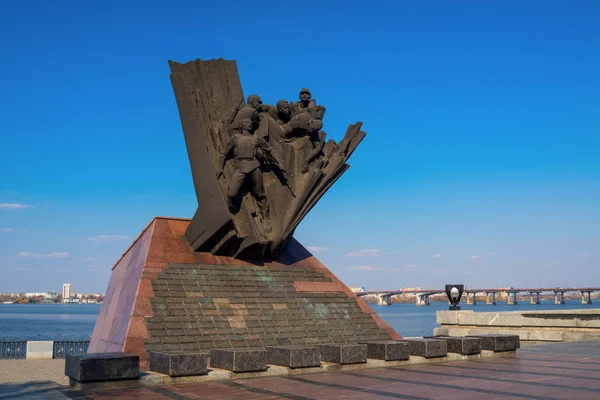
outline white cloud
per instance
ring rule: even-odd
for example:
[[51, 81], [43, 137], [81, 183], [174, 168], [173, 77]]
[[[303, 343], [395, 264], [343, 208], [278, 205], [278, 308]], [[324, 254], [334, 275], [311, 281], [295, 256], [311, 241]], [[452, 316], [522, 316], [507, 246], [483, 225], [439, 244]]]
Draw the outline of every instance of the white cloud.
[[472, 255], [468, 257], [468, 259], [473, 260], [481, 259], [482, 257], [483, 256], [476, 255]]
[[581, 259], [585, 259], [585, 260], [589, 259], [593, 259], [594, 257], [592, 255], [585, 253], [583, 253], [579, 255], [580, 260]]
[[404, 268], [416, 268], [417, 266], [417, 264], [406, 264], [405, 263]]
[[93, 257], [87, 257], [82, 259], [84, 260], [82, 261], [88, 262], [92, 262], [96, 259]]
[[376, 257], [381, 255], [381, 251], [378, 249], [364, 249], [356, 252], [352, 252], [347, 254], [348, 257]]
[[442, 255], [439, 253], [437, 253], [431, 256], [433, 258], [442, 258]]
[[499, 254], [496, 252], [490, 252], [486, 254], [489, 256], [494, 256]]
[[91, 265], [88, 267], [88, 271], [91, 272], [98, 272], [107, 271], [107, 269], [103, 267], [96, 265]]
[[382, 270], [382, 268], [374, 267], [375, 266], [362, 265], [362, 266], [353, 267], [349, 268], [352, 270], [359, 271], [373, 271]]
[[26, 267], [17, 267], [16, 266], [15, 271], [28, 271], [28, 268]]
[[57, 272], [72, 272], [72, 269], [68, 268], [60, 268], [62, 269], [58, 269]]
[[324, 252], [328, 250], [328, 248], [327, 247], [313, 246], [307, 246], [306, 249], [313, 253], [318, 252]]
[[69, 258], [71, 257], [69, 253], [65, 252], [60, 252], [45, 254], [40, 254], [25, 252], [21, 252], [14, 256], [16, 258], [25, 258], [48, 259], [52, 259]]
[[0, 232], [10, 232], [14, 230], [11, 228], [0, 228]]
[[33, 208], [33, 206], [29, 205], [22, 204], [18, 203], [0, 203], [0, 208], [12, 209], [16, 209]]
[[130, 239], [130, 236], [116, 235], [108, 235], [103, 234], [93, 237], [89, 237], [88, 240], [94, 242], [108, 242], [122, 240]]

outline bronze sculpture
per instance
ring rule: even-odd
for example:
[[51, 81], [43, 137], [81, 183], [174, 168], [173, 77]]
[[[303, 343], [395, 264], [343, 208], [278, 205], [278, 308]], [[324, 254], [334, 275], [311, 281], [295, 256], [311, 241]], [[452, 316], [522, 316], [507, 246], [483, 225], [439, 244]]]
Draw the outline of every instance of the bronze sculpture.
[[251, 116], [236, 120], [233, 130], [233, 134], [229, 142], [220, 154], [217, 173], [217, 180], [223, 175], [223, 168], [227, 158], [232, 152], [235, 159], [234, 172], [230, 180], [227, 193], [228, 205], [232, 212], [236, 212], [237, 205], [235, 201], [239, 194], [243, 184], [250, 178], [252, 185], [252, 193], [258, 203], [262, 218], [263, 227], [267, 233], [271, 231], [271, 225], [269, 219], [269, 207], [263, 184], [262, 173], [257, 153], [258, 148], [269, 155], [281, 171], [290, 174], [283, 165], [273, 147], [262, 138], [254, 135], [256, 123], [259, 119], [258, 112], [255, 108]]
[[[308, 89], [301, 90], [299, 102], [278, 101], [275, 107], [263, 104], [259, 96], [251, 95], [245, 103], [235, 61], [217, 60], [197, 60], [182, 64], [170, 61], [172, 82], [179, 110], [199, 206], [183, 237], [193, 250], [258, 262], [276, 259], [284, 251], [298, 224], [329, 188], [349, 166], [346, 161], [366, 134], [361, 129], [362, 123], [351, 124], [339, 145], [330, 139], [326, 144], [321, 122], [326, 108], [317, 105]], [[233, 154], [236, 159], [233, 163], [226, 163], [226, 157]]]
[[299, 96], [300, 102], [293, 102], [290, 104], [291, 116], [290, 122], [284, 125], [282, 129], [284, 138], [288, 138], [294, 135], [304, 135], [308, 137], [313, 148], [304, 159], [302, 165], [301, 172], [304, 173], [308, 172], [308, 166], [311, 161], [320, 154], [324, 143], [325, 134], [320, 131], [323, 126], [322, 121], [325, 111], [325, 107], [316, 105], [316, 101], [311, 98], [311, 93], [308, 88], [303, 88], [300, 92]]

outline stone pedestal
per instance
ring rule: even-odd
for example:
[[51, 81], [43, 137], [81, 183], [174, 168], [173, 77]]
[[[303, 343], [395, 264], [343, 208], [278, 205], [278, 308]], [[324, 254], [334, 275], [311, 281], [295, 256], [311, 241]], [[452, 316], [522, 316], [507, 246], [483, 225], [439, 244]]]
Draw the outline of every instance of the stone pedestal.
[[150, 370], [156, 372], [174, 377], [185, 376], [206, 375], [208, 372], [207, 363], [208, 355], [205, 353], [180, 353], [182, 354], [163, 352], [150, 352], [149, 358], [150, 366]]
[[341, 364], [347, 364], [366, 363], [367, 359], [367, 345], [363, 344], [326, 344], [324, 345], [320, 345], [321, 351], [321, 357], [322, 361]]
[[297, 345], [299, 346], [287, 346], [267, 347], [267, 363], [270, 364], [284, 366], [291, 368], [320, 367], [321, 353], [320, 348], [316, 347]]
[[241, 372], [246, 372], [263, 371], [267, 369], [266, 354], [267, 354], [266, 350], [260, 349], [211, 349], [210, 364], [211, 367], [224, 369], [238, 373]]
[[[293, 345], [313, 346], [323, 343], [402, 339], [399, 335], [297, 241], [292, 238], [284, 253], [276, 260], [258, 265], [229, 257], [193, 252], [182, 238], [190, 220], [156, 217], [147, 227], [115, 265], [89, 346], [89, 352], [108, 352], [121, 351], [140, 356], [140, 370], [149, 370], [149, 352], [207, 353], [216, 348], [264, 348], [270, 346]], [[344, 338], [338, 334], [345, 331]]]
[[65, 373], [69, 378], [72, 386], [77, 386], [78, 383], [99, 382], [139, 379], [139, 356], [119, 352], [113, 353], [90, 353], [79, 355], [67, 355], [65, 361]]
[[447, 344], [445, 340], [433, 339], [404, 339], [403, 342], [407, 342], [409, 345], [409, 351], [410, 355], [415, 356], [419, 356], [427, 358], [442, 357], [447, 356]]
[[367, 345], [367, 358], [389, 361], [408, 360], [409, 358], [409, 344], [405, 342], [393, 341], [373, 341], [369, 342], [360, 342]]
[[481, 350], [489, 350], [497, 352], [510, 351], [514, 351], [520, 347], [519, 336], [515, 335], [489, 334], [484, 335], [474, 335], [468, 337], [473, 337], [481, 339]]

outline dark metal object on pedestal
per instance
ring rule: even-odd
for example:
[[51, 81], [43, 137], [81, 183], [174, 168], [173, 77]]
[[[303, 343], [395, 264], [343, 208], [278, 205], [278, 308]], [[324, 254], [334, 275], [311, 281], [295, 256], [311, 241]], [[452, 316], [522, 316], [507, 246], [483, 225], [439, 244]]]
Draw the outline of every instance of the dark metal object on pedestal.
[[461, 309], [459, 305], [462, 295], [464, 291], [464, 285], [453, 284], [449, 284], [445, 286], [445, 291], [447, 296], [450, 303], [449, 310], [457, 311]]

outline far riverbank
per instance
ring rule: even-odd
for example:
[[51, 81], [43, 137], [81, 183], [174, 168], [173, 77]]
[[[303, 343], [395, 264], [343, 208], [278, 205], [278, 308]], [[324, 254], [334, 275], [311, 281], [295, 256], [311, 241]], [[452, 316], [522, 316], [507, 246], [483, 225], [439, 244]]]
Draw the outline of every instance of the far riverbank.
[[[0, 304], [0, 340], [89, 340], [93, 331], [96, 319], [101, 308], [101, 304], [93, 305], [65, 304]], [[448, 310], [447, 303], [440, 302], [425, 306], [417, 306], [413, 303], [395, 303], [390, 306], [379, 306], [371, 304], [368, 305], [398, 332], [405, 337], [432, 335], [434, 328], [439, 326], [436, 322], [436, 310]], [[598, 305], [582, 305], [579, 301], [571, 300], [564, 305], [556, 305], [551, 301], [546, 301], [539, 305], [533, 305], [522, 303], [515, 305], [508, 305], [504, 303], [499, 303], [495, 306], [480, 303], [476, 306], [461, 304], [462, 310], [489, 311], [547, 310], [588, 309], [598, 307]]]

